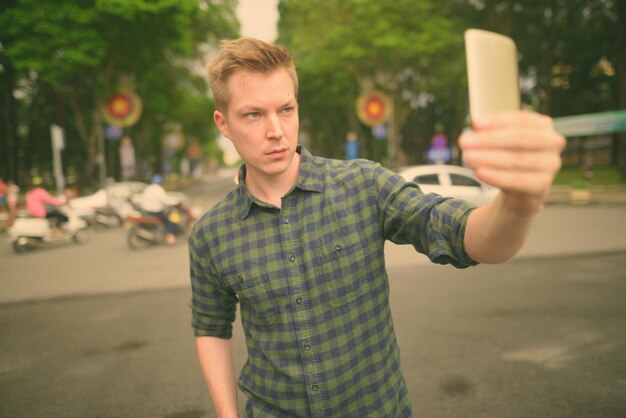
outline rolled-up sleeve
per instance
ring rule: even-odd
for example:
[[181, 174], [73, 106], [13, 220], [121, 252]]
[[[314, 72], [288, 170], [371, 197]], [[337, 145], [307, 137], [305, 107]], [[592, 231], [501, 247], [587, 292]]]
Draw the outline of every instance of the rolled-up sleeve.
[[224, 287], [216, 274], [210, 267], [210, 254], [205, 241], [198, 235], [198, 231], [193, 230], [189, 238], [189, 261], [192, 297], [189, 303], [192, 314], [192, 328], [195, 336], [210, 336], [227, 339], [232, 337], [233, 324], [236, 314], [236, 305], [238, 301], [236, 294]]
[[448, 198], [435, 194], [424, 194], [415, 183], [407, 181], [400, 176], [376, 164], [372, 169], [373, 173], [371, 178], [375, 185], [377, 205], [380, 213], [381, 224], [385, 237], [396, 244], [412, 244], [418, 252], [425, 254], [433, 262], [439, 264], [451, 264], [459, 269], [479, 264], [467, 255], [464, 248], [464, 235], [468, 217], [475, 206], [463, 200]]

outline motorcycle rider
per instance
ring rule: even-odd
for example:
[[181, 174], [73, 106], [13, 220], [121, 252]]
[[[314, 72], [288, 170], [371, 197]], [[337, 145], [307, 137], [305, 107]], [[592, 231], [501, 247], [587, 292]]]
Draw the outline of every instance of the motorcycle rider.
[[51, 196], [42, 186], [42, 178], [36, 175], [32, 180], [25, 195], [25, 205], [28, 215], [37, 218], [45, 218], [50, 220], [53, 233], [56, 236], [61, 236], [64, 234], [62, 228], [64, 223], [68, 222], [68, 217], [60, 211], [60, 206], [67, 202], [63, 199], [57, 199]]
[[141, 195], [139, 203], [140, 209], [150, 215], [158, 217], [162, 219], [167, 232], [166, 239], [167, 244], [173, 245], [176, 240], [174, 233], [175, 226], [170, 220], [168, 216], [168, 211], [171, 206], [179, 205], [180, 201], [179, 198], [168, 195], [162, 186], [163, 182], [163, 178], [158, 174], [151, 177], [151, 184], [145, 188]]

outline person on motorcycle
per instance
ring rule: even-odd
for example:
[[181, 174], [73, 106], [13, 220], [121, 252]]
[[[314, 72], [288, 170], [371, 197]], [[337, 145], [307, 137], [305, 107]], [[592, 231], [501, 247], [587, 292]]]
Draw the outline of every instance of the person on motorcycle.
[[36, 175], [32, 180], [25, 195], [25, 205], [28, 215], [37, 218], [45, 218], [50, 220], [52, 229], [54, 235], [59, 236], [63, 235], [62, 225], [68, 221], [68, 217], [62, 213], [59, 207], [67, 202], [63, 199], [57, 199], [51, 196], [42, 186], [42, 178]]
[[162, 219], [166, 229], [166, 242], [172, 246], [176, 241], [174, 232], [175, 226], [170, 220], [168, 216], [168, 211], [171, 206], [179, 205], [180, 201], [178, 198], [168, 195], [164, 188], [162, 187], [163, 179], [160, 175], [154, 175], [151, 179], [151, 184], [145, 188], [141, 195], [139, 205], [141, 210], [150, 215], [156, 216]]

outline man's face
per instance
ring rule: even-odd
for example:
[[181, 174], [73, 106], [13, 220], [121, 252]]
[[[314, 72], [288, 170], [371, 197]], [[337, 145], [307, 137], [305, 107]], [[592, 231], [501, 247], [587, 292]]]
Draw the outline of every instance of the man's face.
[[263, 178], [278, 176], [288, 171], [292, 173], [298, 169], [293, 159], [297, 144], [299, 121], [293, 83], [286, 70], [281, 68], [268, 75], [246, 71], [238, 71], [229, 79], [230, 102], [225, 114], [215, 110], [214, 117], [215, 122], [224, 136], [230, 139], [246, 164], [248, 175]]

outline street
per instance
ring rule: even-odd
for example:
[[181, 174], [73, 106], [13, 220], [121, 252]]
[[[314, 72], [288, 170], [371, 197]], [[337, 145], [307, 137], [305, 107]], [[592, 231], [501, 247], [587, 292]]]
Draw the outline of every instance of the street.
[[[430, 264], [407, 248], [390, 245], [386, 250], [394, 323], [402, 354], [402, 364], [416, 417], [626, 417], [626, 257], [626, 206], [565, 207], [551, 206], [541, 216], [520, 256], [507, 264], [459, 270]], [[172, 248], [160, 247], [137, 253], [127, 249], [124, 229], [95, 231], [86, 245], [67, 244], [22, 255], [12, 255], [7, 241], [0, 248], [0, 417], [143, 417], [198, 418], [215, 416], [197, 365], [190, 323], [186, 244], [182, 242]], [[234, 340], [236, 367], [240, 370], [246, 356], [241, 327], [236, 323]], [[202, 198], [203, 188], [190, 191], [192, 204], [207, 205], [214, 197]]]

